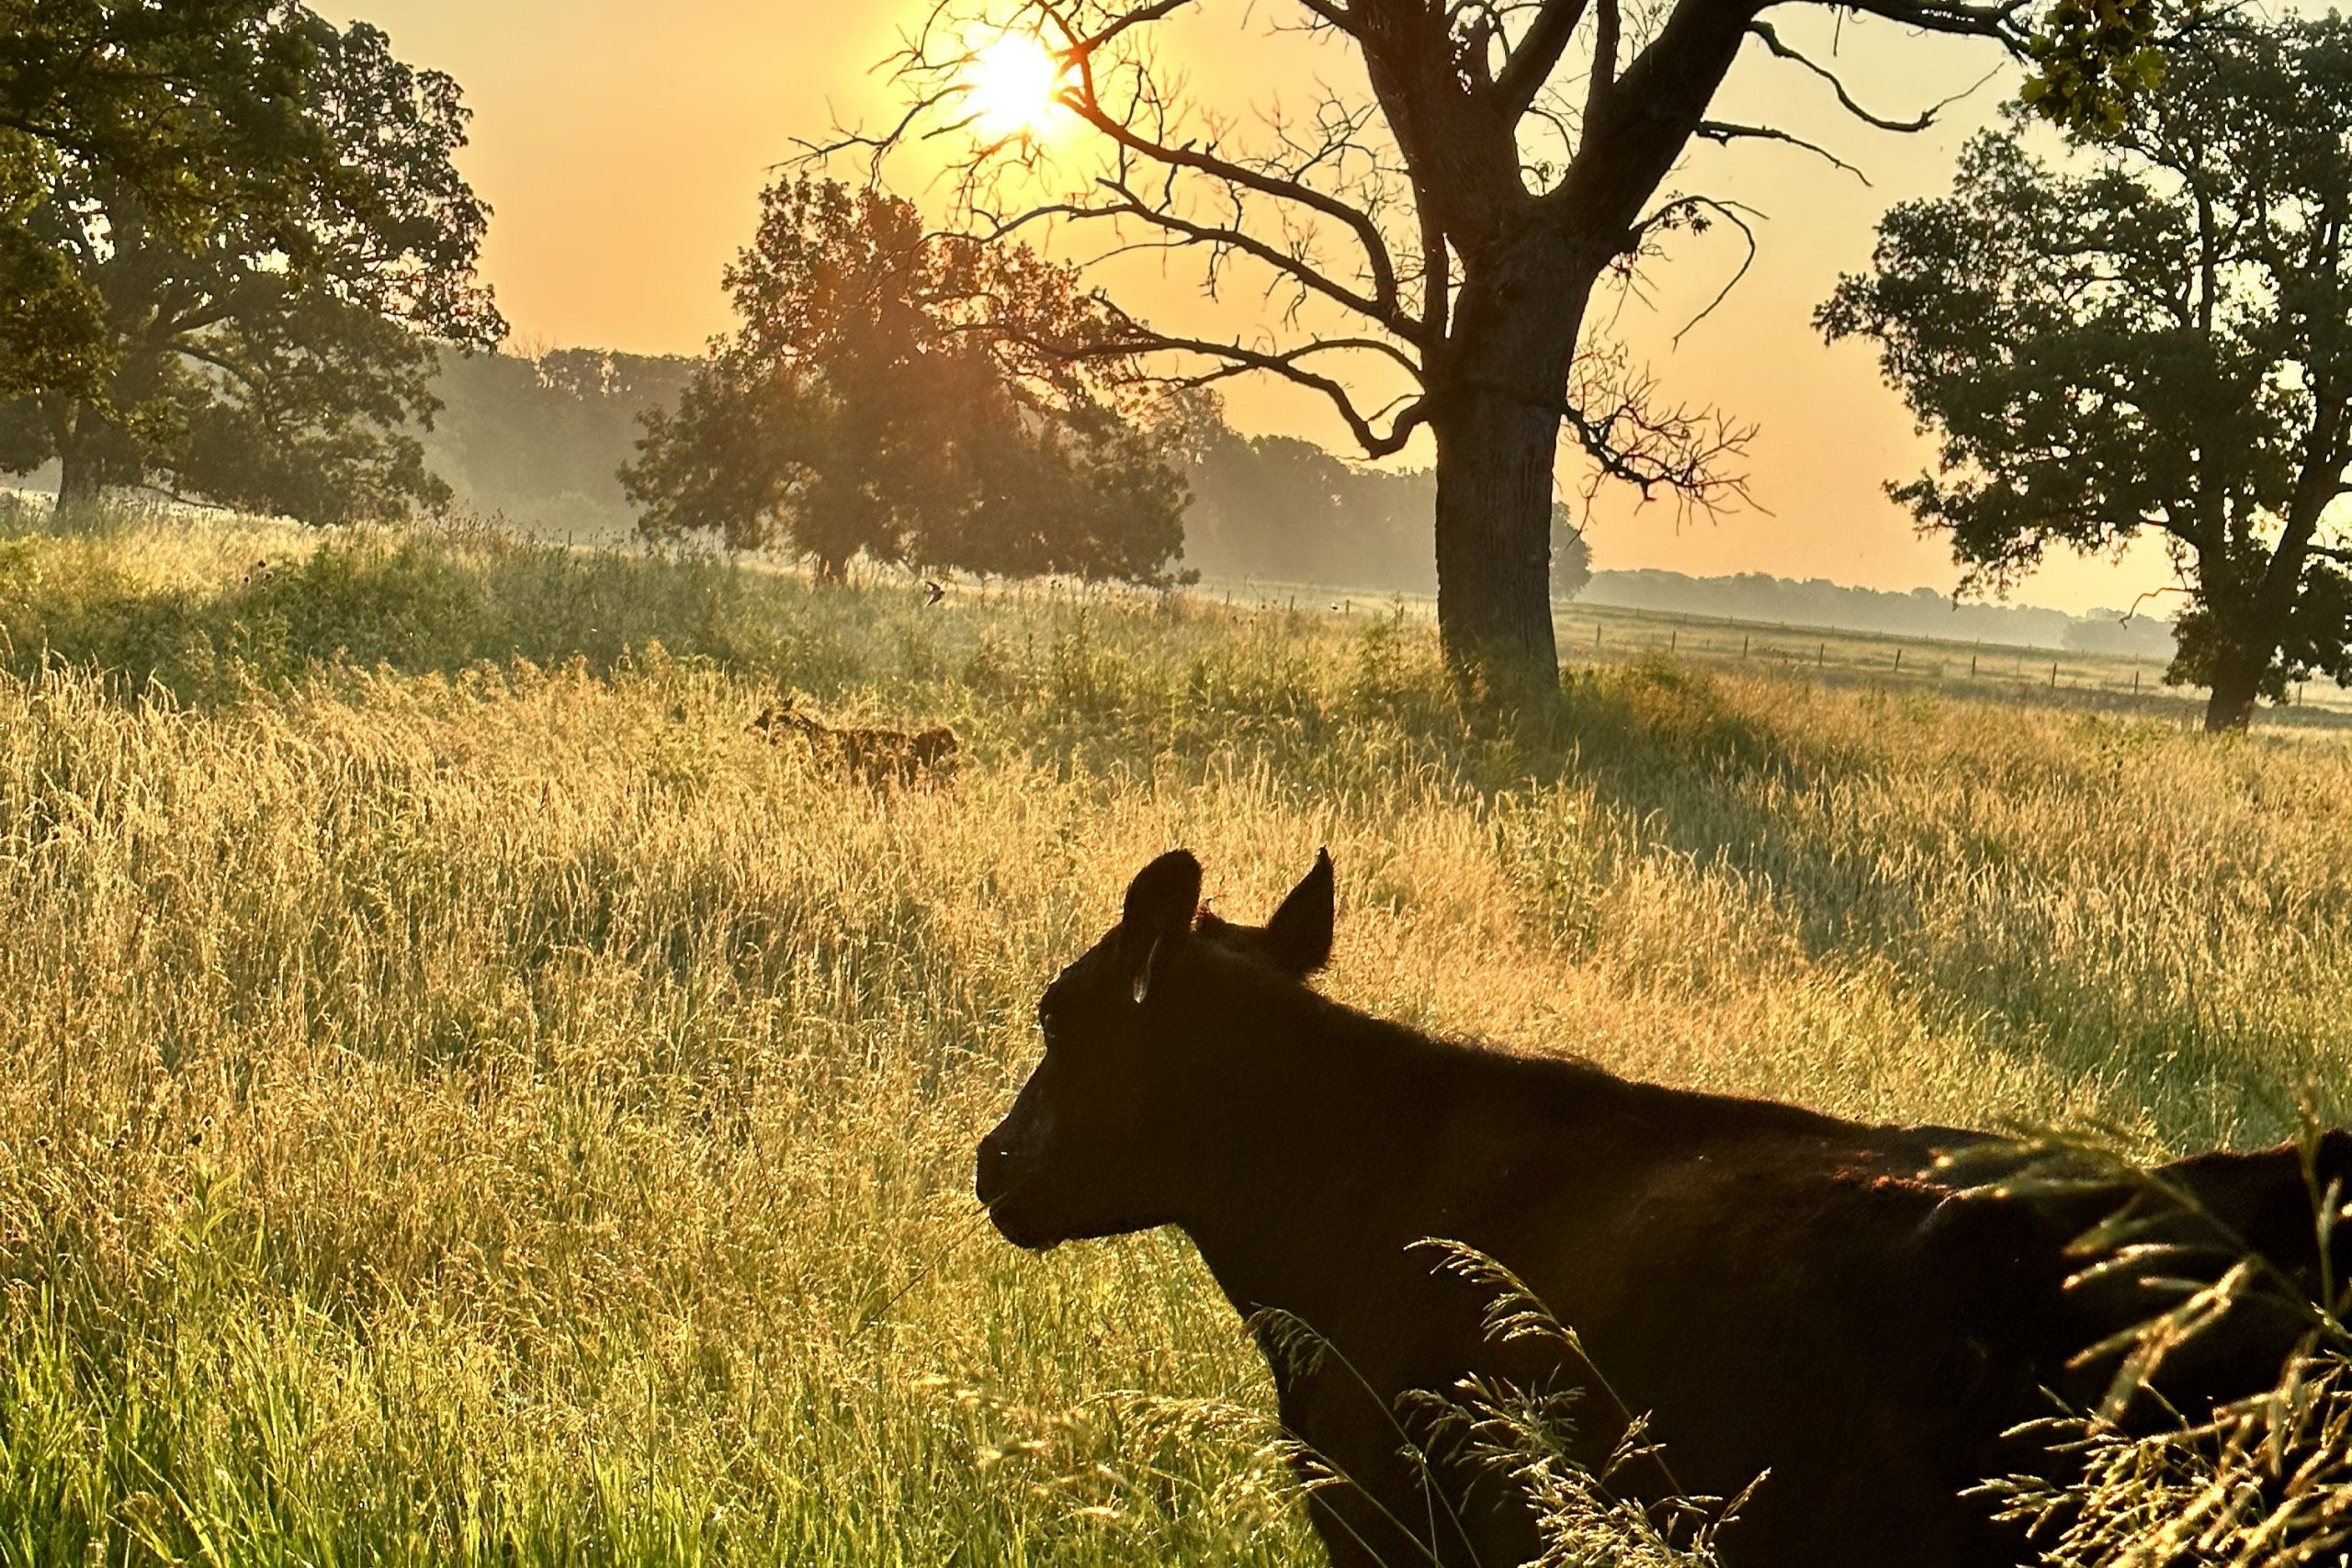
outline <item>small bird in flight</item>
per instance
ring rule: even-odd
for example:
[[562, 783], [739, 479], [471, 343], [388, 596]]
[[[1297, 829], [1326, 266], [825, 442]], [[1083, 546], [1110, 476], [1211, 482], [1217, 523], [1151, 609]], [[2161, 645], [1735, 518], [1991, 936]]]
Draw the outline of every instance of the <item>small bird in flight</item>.
[[944, 598], [944, 588], [935, 581], [925, 580], [923, 584], [926, 592], [925, 603], [933, 605], [940, 604]]

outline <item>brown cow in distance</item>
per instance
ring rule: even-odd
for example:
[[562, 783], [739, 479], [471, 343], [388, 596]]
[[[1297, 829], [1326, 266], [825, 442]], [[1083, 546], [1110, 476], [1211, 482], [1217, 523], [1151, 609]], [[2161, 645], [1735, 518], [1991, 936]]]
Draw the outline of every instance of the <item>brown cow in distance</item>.
[[788, 697], [781, 704], [766, 706], [750, 727], [773, 741], [795, 732], [805, 738], [813, 757], [876, 789], [947, 780], [956, 773], [960, 760], [961, 744], [952, 729], [941, 726], [918, 731], [890, 728], [831, 725], [799, 709], [797, 698]]
[[[1184, 1229], [1237, 1310], [1303, 1322], [1330, 1350], [1318, 1358], [1283, 1354], [1263, 1328], [1284, 1427], [1346, 1481], [1311, 1492], [1308, 1510], [1338, 1568], [1521, 1564], [1540, 1548], [1531, 1512], [1488, 1472], [1413, 1459], [1409, 1390], [1447, 1390], [1467, 1372], [1588, 1391], [1577, 1409], [1588, 1463], [1604, 1461], [1632, 1414], [1648, 1412], [1674, 1482], [1691, 1495], [1731, 1495], [1770, 1472], [1716, 1544], [1726, 1568], [2007, 1568], [2035, 1561], [2030, 1545], [1964, 1491], [1989, 1475], [2061, 1462], [2003, 1434], [2048, 1410], [2046, 1389], [2096, 1398], [2106, 1369], [2073, 1365], [2076, 1353], [2163, 1305], [2112, 1281], [2069, 1289], [2082, 1260], [2065, 1250], [2098, 1210], [1958, 1192], [1938, 1156], [1995, 1142], [1964, 1129], [1863, 1125], [1786, 1105], [1628, 1082], [1590, 1065], [1451, 1043], [1332, 1003], [1304, 982], [1329, 958], [1335, 899], [1326, 855], [1262, 928], [1239, 927], [1199, 909], [1200, 865], [1178, 850], [1135, 877], [1119, 924], [1048, 986], [1038, 1009], [1046, 1052], [1009, 1114], [979, 1145], [976, 1190], [1003, 1235], [1028, 1249], [1170, 1224]], [[2320, 1274], [2303, 1163], [2295, 1148], [2207, 1155], [2154, 1172], [2198, 1206], [2171, 1239], [2212, 1253], [2250, 1247], [2315, 1291]], [[2183, 1409], [2267, 1387], [2304, 1325], [2290, 1309], [2256, 1303], [2233, 1312], [2169, 1366], [2161, 1393]], [[1509, 1266], [1577, 1333], [1590, 1363], [1551, 1341], [1495, 1342], [1481, 1330], [1487, 1295], [1415, 1246], [1431, 1236], [1461, 1242]], [[2318, 1149], [2323, 1182], [2352, 1171], [2352, 1139], [2332, 1133]], [[1645, 1496], [1668, 1488], [1628, 1475], [1622, 1487]]]

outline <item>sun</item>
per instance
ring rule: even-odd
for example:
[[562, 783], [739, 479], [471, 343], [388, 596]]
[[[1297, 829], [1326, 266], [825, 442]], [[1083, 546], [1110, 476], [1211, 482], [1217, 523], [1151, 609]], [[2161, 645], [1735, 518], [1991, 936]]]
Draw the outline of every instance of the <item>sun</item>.
[[991, 141], [1036, 136], [1048, 130], [1059, 110], [1055, 97], [1064, 76], [1064, 65], [1044, 43], [1032, 33], [1008, 33], [973, 51], [967, 70], [967, 105], [975, 130]]

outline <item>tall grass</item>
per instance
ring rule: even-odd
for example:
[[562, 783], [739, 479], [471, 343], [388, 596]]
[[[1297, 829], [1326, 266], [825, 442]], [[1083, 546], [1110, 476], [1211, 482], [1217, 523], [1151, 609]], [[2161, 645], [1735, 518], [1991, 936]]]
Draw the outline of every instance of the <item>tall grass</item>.
[[[1186, 1247], [1166, 1235], [1018, 1256], [977, 1223], [968, 1155], [1028, 1066], [1037, 989], [1106, 924], [1135, 866], [1178, 840], [1201, 852], [1221, 908], [1251, 918], [1329, 843], [1342, 877], [1337, 995], [1430, 1027], [1591, 1055], [1620, 1070], [1880, 1118], [2104, 1120], [2151, 1151], [2282, 1135], [2297, 1080], [2342, 1085], [2352, 1053], [2352, 750], [2329, 739], [2212, 740], [2151, 723], [1641, 666], [1577, 674], [1557, 710], [1508, 729], [1456, 709], [1423, 631], [1070, 592], [964, 592], [936, 609], [889, 585], [833, 593], [726, 563], [578, 554], [477, 535], [333, 537], [136, 516], [63, 532], [17, 516], [0, 531], [0, 1562], [1279, 1563], [1310, 1553], [1266, 1440], [1202, 1440], [1192, 1416], [1266, 1409], [1256, 1354]], [[968, 758], [951, 787], [874, 793], [748, 728], [787, 692], [848, 718], [956, 726]]]

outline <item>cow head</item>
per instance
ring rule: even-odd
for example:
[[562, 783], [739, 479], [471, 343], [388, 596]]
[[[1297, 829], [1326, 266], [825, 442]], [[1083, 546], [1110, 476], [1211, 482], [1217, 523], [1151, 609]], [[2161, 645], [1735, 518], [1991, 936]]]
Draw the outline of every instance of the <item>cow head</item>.
[[[1037, 1010], [1046, 1051], [1009, 1113], [979, 1144], [975, 1191], [1005, 1237], [1027, 1248], [1149, 1228], [1180, 1219], [1205, 1116], [1213, 1114], [1220, 1085], [1210, 1049], [1222, 1035], [1216, 1009], [1242, 1005], [1250, 985], [1298, 984], [1329, 961], [1335, 909], [1331, 866], [1325, 852], [1263, 927], [1242, 927], [1198, 909], [1202, 870], [1191, 852], [1177, 849], [1148, 863], [1129, 885], [1119, 923], [1047, 986]], [[1217, 974], [1246, 982], [1239, 987], [1209, 984]]]

